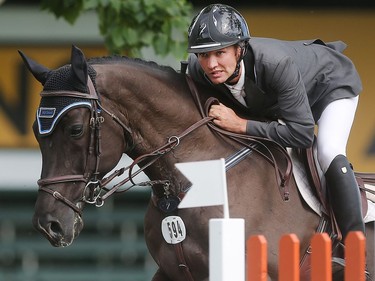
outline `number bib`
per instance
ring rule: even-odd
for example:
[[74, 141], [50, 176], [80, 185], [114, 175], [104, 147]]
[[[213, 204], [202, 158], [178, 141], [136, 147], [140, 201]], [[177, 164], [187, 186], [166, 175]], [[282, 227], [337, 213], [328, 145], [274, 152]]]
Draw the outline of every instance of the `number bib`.
[[176, 244], [182, 242], [186, 237], [186, 229], [183, 220], [178, 216], [169, 216], [164, 219], [163, 220], [161, 224], [161, 228], [163, 236], [166, 242], [170, 244]]

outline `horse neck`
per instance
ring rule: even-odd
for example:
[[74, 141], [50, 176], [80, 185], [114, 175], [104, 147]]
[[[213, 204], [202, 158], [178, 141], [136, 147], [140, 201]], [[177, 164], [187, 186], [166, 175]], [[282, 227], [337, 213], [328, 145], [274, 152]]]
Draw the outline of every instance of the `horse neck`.
[[[190, 126], [202, 118], [194, 102], [184, 79], [179, 74], [159, 71], [150, 71], [146, 69], [133, 67], [126, 67], [122, 65], [112, 65], [108, 67], [102, 66], [96, 69], [98, 73], [97, 85], [105, 103], [119, 114], [119, 118], [131, 128], [133, 140], [135, 147], [128, 155], [133, 159], [153, 151], [167, 142], [168, 138], [179, 135]], [[150, 178], [157, 177], [162, 171], [164, 175], [168, 171], [175, 170], [173, 163], [195, 158], [199, 155], [204, 158], [204, 144], [201, 151], [197, 145], [197, 141], [212, 137], [208, 130], [198, 129], [189, 136], [185, 138], [179, 149], [168, 155], [162, 157], [158, 163], [147, 169], [146, 173]]]

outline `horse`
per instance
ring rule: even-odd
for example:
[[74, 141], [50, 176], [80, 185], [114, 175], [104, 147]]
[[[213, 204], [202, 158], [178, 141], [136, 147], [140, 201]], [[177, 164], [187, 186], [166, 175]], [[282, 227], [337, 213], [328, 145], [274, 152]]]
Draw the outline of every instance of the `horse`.
[[[210, 219], [223, 217], [223, 209], [219, 206], [213, 206], [179, 209], [178, 204], [192, 185], [176, 167], [176, 163], [222, 159], [233, 164], [227, 167], [226, 176], [230, 215], [234, 218], [245, 218], [245, 237], [261, 234], [268, 240], [268, 280], [278, 280], [278, 244], [280, 236], [287, 233], [295, 233], [300, 240], [300, 255], [305, 258], [312, 237], [321, 222], [321, 217], [306, 204], [299, 193], [293, 177], [288, 178], [288, 162], [284, 152], [275, 146], [271, 149], [261, 141], [235, 138], [213, 130], [213, 120], [204, 115], [207, 106], [201, 105], [212, 99], [213, 93], [222, 103], [231, 104], [209, 87], [197, 84], [192, 85], [184, 72], [144, 60], [117, 56], [86, 59], [82, 51], [72, 45], [70, 64], [51, 70], [20, 53], [28, 69], [42, 85], [41, 99], [33, 129], [42, 154], [42, 168], [33, 221], [35, 228], [43, 234], [54, 247], [70, 246], [83, 228], [83, 206], [88, 203], [101, 206], [105, 199], [119, 191], [122, 184], [130, 182], [135, 186], [143, 184], [152, 190], [144, 221], [145, 243], [158, 268], [152, 281], [209, 281], [208, 224]], [[134, 161], [131, 165], [110, 173], [125, 153]], [[169, 230], [171, 235], [182, 239], [171, 242], [163, 237], [163, 228]], [[150, 180], [138, 184], [134, 176], [143, 171]], [[128, 177], [111, 187], [107, 184], [127, 171]], [[372, 259], [373, 253], [373, 243], [367, 243], [367, 258]], [[373, 223], [366, 231], [367, 237], [374, 237]], [[368, 262], [369, 270], [373, 274], [373, 262]], [[177, 225], [167, 219], [172, 217], [177, 219]], [[199, 93], [197, 99], [191, 91]]]

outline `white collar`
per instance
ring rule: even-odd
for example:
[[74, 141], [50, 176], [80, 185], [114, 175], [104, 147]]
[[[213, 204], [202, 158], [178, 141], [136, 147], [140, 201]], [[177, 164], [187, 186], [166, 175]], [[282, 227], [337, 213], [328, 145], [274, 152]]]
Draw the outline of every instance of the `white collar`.
[[[240, 92], [244, 89], [245, 75], [245, 69], [244, 64], [242, 59], [240, 63], [241, 65], [241, 72], [240, 77], [237, 83], [233, 85], [230, 85], [226, 83], [224, 83], [227, 88], [232, 91], [232, 90]], [[245, 92], [241, 93], [244, 97], [244, 93]]]

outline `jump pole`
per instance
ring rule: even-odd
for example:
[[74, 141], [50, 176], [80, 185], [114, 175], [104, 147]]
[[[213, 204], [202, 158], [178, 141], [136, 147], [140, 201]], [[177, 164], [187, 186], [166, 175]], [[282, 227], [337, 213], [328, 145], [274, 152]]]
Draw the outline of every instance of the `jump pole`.
[[227, 189], [226, 181], [225, 164], [223, 164], [223, 171], [221, 174], [224, 183], [223, 190], [224, 199], [223, 202], [223, 212], [224, 218], [210, 219], [209, 224], [209, 281], [232, 281], [234, 280], [245, 281], [245, 238], [244, 219], [240, 218], [230, 218], [229, 211]]
[[240, 218], [229, 218], [229, 212], [226, 177], [225, 164], [225, 159], [214, 160], [183, 163], [177, 163], [176, 167], [191, 181], [192, 185], [190, 189], [180, 203], [178, 208], [186, 208], [223, 205], [223, 218], [213, 218], [209, 220], [209, 281], [245, 281], [245, 242], [244, 219]]
[[236, 218], [232, 219], [228, 218], [222, 219], [210, 219], [209, 226], [209, 281], [231, 281], [235, 280], [241, 281], [245, 281], [245, 250], [244, 245], [245, 241], [244, 236], [244, 219]]

